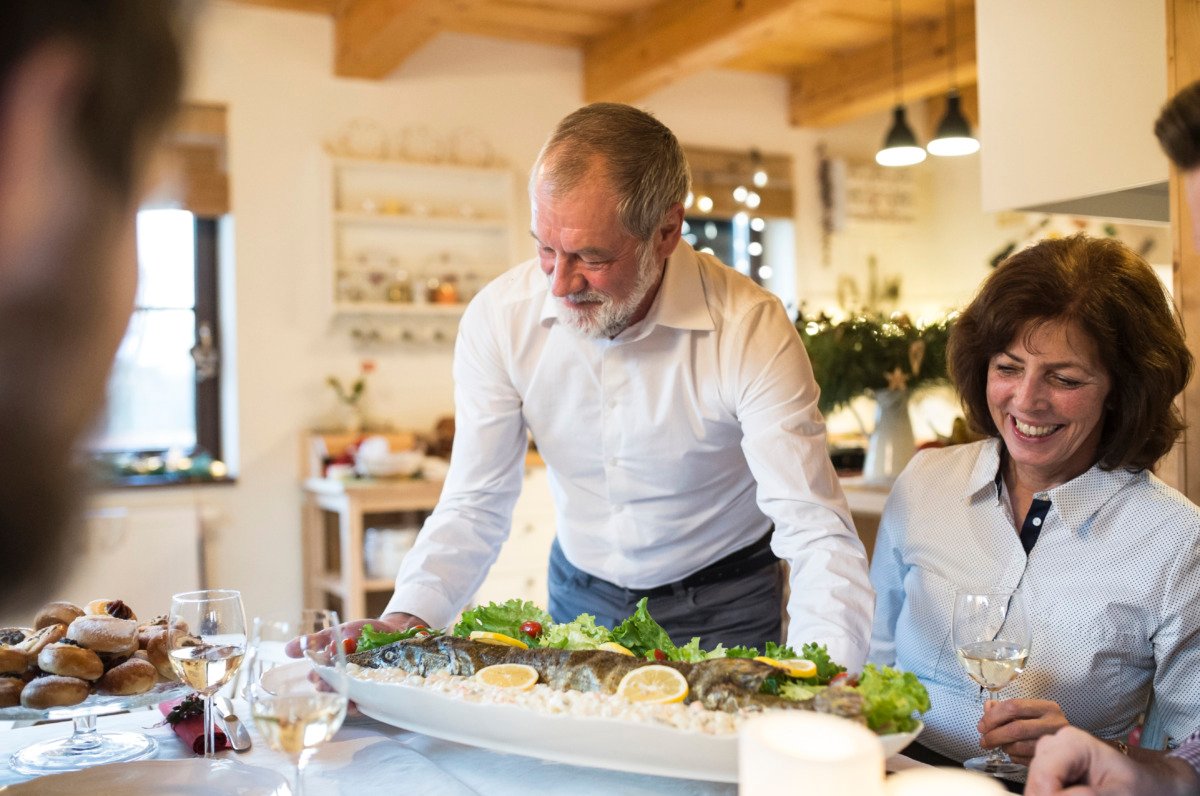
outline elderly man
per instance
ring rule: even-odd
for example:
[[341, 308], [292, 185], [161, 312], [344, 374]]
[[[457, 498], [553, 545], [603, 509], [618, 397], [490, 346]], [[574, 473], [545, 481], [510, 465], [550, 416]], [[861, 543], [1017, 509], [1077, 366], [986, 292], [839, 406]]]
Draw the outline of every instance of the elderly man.
[[557, 538], [550, 555], [550, 613], [560, 622], [586, 611], [610, 626], [629, 616], [640, 596], [649, 596], [649, 609], [677, 643], [699, 635], [704, 646], [781, 641], [782, 560], [790, 564], [789, 642], [826, 642], [834, 658], [855, 670], [865, 659], [872, 603], [865, 556], [828, 457], [816, 386], [804, 348], [778, 300], [738, 272], [680, 242], [685, 200], [690, 179], [682, 149], [672, 132], [648, 113], [620, 104], [594, 104], [566, 116], [544, 145], [531, 175], [532, 234], [538, 255], [494, 280], [469, 306], [462, 320], [455, 355], [457, 431], [453, 458], [442, 496], [397, 575], [395, 592], [380, 623], [395, 630], [415, 623], [445, 626], [475, 593], [509, 532], [511, 512], [520, 490], [527, 435], [531, 431], [548, 468], [556, 508]]

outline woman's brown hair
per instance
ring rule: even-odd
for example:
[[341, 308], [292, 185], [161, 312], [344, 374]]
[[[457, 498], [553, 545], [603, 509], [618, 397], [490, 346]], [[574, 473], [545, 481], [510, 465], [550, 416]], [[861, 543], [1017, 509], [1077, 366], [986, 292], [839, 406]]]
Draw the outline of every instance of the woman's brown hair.
[[1007, 348], [1018, 335], [1027, 335], [1046, 322], [1072, 322], [1092, 339], [1111, 380], [1098, 453], [1098, 464], [1104, 469], [1146, 470], [1171, 448], [1185, 424], [1173, 401], [1191, 377], [1192, 361], [1177, 314], [1159, 278], [1142, 258], [1116, 240], [1079, 236], [1045, 240], [1009, 257], [987, 278], [974, 299], [954, 323], [948, 346], [948, 366], [972, 428], [989, 436], [999, 436], [987, 404], [987, 379], [990, 359]]

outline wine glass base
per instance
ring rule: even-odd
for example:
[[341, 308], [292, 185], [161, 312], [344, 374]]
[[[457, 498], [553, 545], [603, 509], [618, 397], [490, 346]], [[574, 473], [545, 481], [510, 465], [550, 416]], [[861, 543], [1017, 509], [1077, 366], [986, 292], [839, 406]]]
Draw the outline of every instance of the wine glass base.
[[157, 742], [143, 734], [132, 732], [115, 732], [94, 735], [95, 744], [90, 741], [85, 745], [80, 745], [73, 737], [36, 743], [26, 747], [13, 755], [10, 761], [11, 769], [24, 774], [39, 775], [72, 771], [104, 764], [144, 759], [153, 755], [157, 748]]
[[996, 761], [987, 756], [980, 756], [963, 761], [963, 766], [968, 769], [996, 777], [1013, 778], [1022, 777], [1027, 774], [1028, 770], [1027, 766], [1007, 760]]

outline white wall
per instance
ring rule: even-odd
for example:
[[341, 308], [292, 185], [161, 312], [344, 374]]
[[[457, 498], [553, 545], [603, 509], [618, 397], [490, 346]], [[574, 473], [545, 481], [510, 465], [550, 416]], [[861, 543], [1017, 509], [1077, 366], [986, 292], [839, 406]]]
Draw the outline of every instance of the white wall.
[[[369, 118], [392, 130], [423, 125], [442, 136], [462, 127], [475, 128], [518, 173], [517, 192], [546, 134], [561, 117], [583, 103], [580, 55], [575, 50], [449, 34], [439, 36], [383, 82], [333, 78], [331, 22], [325, 17], [217, 2], [210, 7], [198, 38], [190, 98], [227, 105], [233, 238], [226, 279], [236, 335], [226, 337], [237, 372], [237, 484], [177, 490], [182, 500], [206, 504], [209, 585], [242, 588], [250, 614], [296, 606], [301, 600], [299, 435], [331, 419], [335, 402], [323, 379], [328, 375], [353, 376], [364, 354], [379, 363], [368, 389], [369, 413], [408, 428], [425, 429], [453, 409], [449, 347], [391, 346], [365, 352], [355, 348], [344, 331], [332, 333], [328, 316], [327, 209], [324, 205], [321, 142], [341, 132], [354, 118]], [[800, 294], [816, 309], [830, 302], [839, 273], [865, 273], [865, 254], [877, 253], [883, 272], [905, 271], [905, 297], [935, 310], [964, 301], [987, 270], [983, 262], [1007, 233], [978, 212], [978, 158], [919, 166], [927, 218], [919, 224], [889, 233], [856, 229], [839, 234], [831, 264], [821, 264], [816, 144], [824, 139], [832, 150], [870, 157], [888, 124], [884, 115], [834, 131], [799, 130], [788, 126], [783, 79], [730, 72], [709, 72], [659, 92], [644, 102], [688, 144], [789, 153], [795, 162], [797, 278]], [[514, 238], [526, 240], [529, 213], [522, 195]]]

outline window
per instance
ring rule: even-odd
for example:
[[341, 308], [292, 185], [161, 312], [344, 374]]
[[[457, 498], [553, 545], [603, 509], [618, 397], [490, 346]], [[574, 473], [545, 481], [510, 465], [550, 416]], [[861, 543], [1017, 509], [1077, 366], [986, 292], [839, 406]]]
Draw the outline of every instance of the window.
[[203, 480], [223, 477], [219, 400], [220, 378], [217, 312], [216, 219], [198, 217], [185, 210], [141, 210], [137, 216], [138, 292], [130, 324], [118, 351], [109, 384], [106, 413], [90, 446], [108, 480], [127, 485]]

